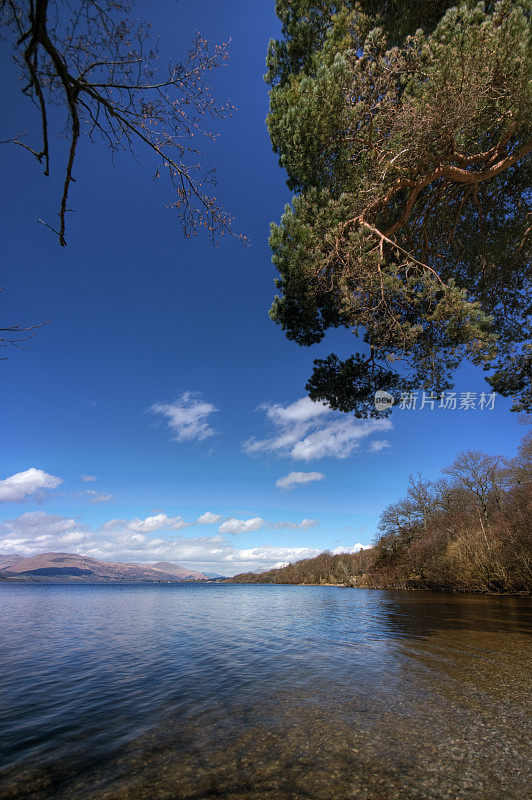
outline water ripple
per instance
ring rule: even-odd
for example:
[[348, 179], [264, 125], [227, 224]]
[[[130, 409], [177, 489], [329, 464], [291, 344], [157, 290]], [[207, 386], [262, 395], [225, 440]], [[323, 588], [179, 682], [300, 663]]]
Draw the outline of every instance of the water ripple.
[[196, 798], [218, 796], [233, 798], [396, 798], [494, 800], [524, 797], [527, 725], [529, 604], [525, 599], [260, 585], [8, 585], [0, 585], [2, 624], [0, 631], [0, 797], [39, 800], [77, 798]]

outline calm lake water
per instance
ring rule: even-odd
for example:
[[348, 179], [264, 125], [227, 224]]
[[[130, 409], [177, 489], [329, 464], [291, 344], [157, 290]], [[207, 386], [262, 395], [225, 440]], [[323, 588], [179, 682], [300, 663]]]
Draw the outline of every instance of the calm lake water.
[[529, 763], [530, 607], [527, 599], [265, 585], [45, 585], [1, 584], [0, 589], [0, 798], [131, 800], [225, 798], [263, 800], [344, 800], [348, 798], [414, 800], [524, 800], [530, 785]]

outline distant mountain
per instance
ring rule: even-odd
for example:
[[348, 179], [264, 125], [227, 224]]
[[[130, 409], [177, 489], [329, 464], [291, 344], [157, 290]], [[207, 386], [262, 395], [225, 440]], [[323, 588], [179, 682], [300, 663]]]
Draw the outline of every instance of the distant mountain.
[[0, 553], [0, 571], [3, 569], [8, 567], [16, 563], [24, 558], [24, 556], [17, 554], [6, 554]]
[[157, 571], [172, 575], [182, 580], [204, 580], [210, 577], [203, 573], [193, 571], [180, 566], [171, 562], [160, 561], [162, 562], [149, 563], [142, 565]]
[[[174, 568], [172, 572], [141, 564], [98, 561], [89, 557], [63, 553], [44, 553], [27, 558], [10, 556], [11, 563], [4, 567], [0, 567], [0, 576], [42, 580], [53, 579], [76, 579], [108, 582], [117, 581], [166, 581], [175, 582], [207, 579], [204, 575], [181, 568], [177, 565], [168, 563], [168, 567]], [[1, 557], [6, 560], [6, 556]]]

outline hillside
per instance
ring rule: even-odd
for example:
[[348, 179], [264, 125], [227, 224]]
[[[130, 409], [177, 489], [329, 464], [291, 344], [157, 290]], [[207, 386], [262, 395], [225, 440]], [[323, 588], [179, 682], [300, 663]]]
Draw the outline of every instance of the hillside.
[[0, 570], [7, 568], [12, 565], [21, 560], [24, 559], [24, 556], [17, 554], [8, 554], [0, 553]]
[[141, 565], [157, 571], [172, 575], [181, 580], [205, 580], [208, 576], [203, 573], [192, 571], [171, 562], [161, 561], [162, 562], [148, 563]]
[[355, 554], [340, 554], [334, 555], [326, 551], [315, 557], [289, 564], [284, 567], [270, 570], [260, 573], [245, 573], [226, 579], [226, 582], [235, 583], [315, 584], [321, 585], [334, 584], [353, 586], [369, 586], [370, 575], [375, 561], [375, 548], [361, 551]]
[[[45, 553], [26, 558], [19, 557], [6, 566], [0, 568], [0, 577], [43, 580], [58, 579], [76, 579], [89, 581], [165, 581], [176, 582], [192, 580], [206, 580], [204, 574], [190, 571], [169, 562], [158, 562], [166, 564], [167, 570], [140, 564], [101, 561], [85, 556], [63, 553]], [[10, 560], [3, 556], [3, 563]]]
[[433, 481], [411, 476], [406, 497], [386, 508], [382, 514], [374, 547], [358, 553], [333, 555], [327, 551], [316, 557], [259, 574], [249, 573], [238, 575], [227, 581], [242, 583], [338, 584], [372, 588], [433, 589], [449, 591], [494, 592], [529, 592], [532, 588], [532, 565], [530, 559], [532, 548], [532, 436], [526, 435], [516, 457], [510, 460], [476, 451], [463, 452], [443, 472], [448, 477]]

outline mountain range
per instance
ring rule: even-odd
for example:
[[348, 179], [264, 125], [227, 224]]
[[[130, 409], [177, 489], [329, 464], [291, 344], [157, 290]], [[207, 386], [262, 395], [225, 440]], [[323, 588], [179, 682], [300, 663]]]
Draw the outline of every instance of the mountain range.
[[170, 562], [156, 562], [152, 564], [140, 564], [100, 561], [86, 556], [64, 553], [47, 553], [26, 557], [19, 554], [0, 554], [0, 579], [48, 580], [53, 579], [111, 582], [115, 581], [140, 582], [154, 581], [161, 582], [204, 581], [209, 579], [205, 574], [191, 570]]

